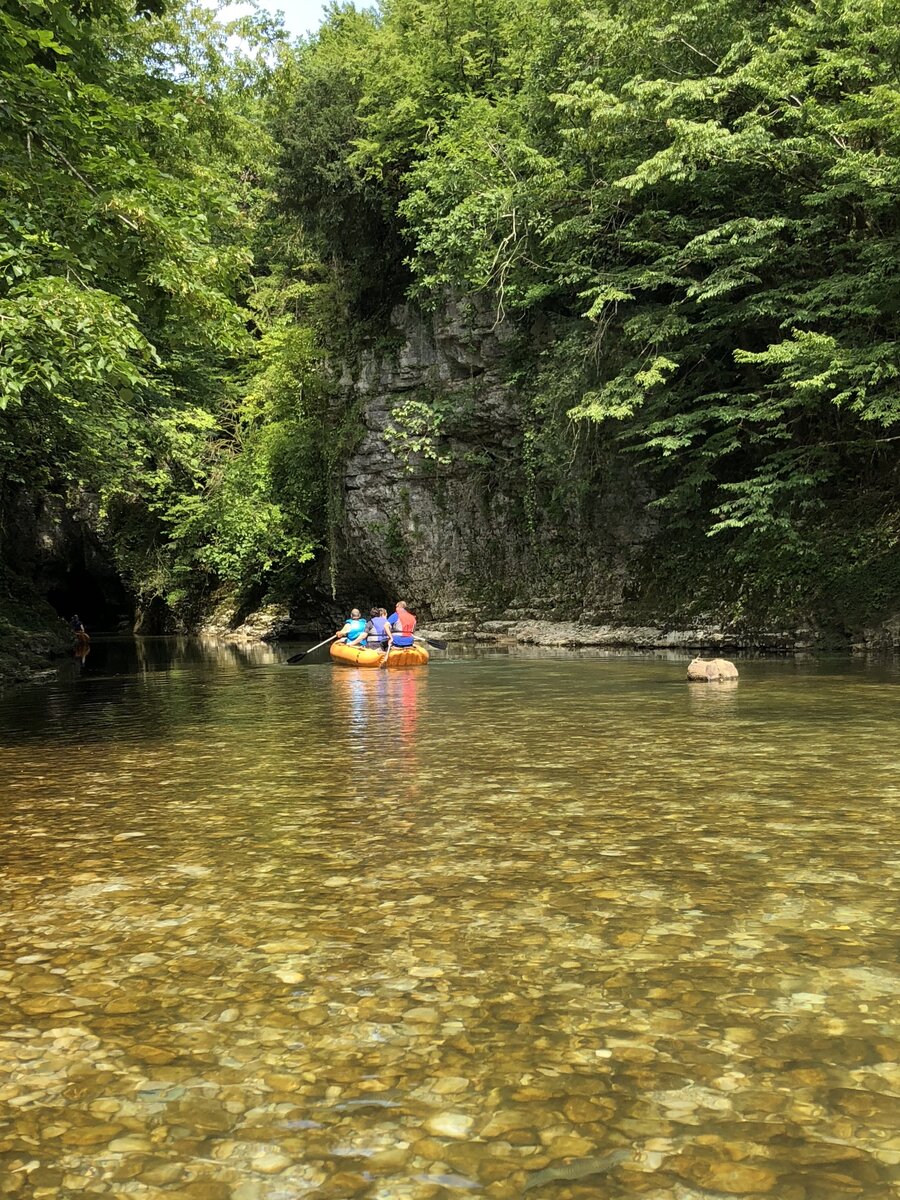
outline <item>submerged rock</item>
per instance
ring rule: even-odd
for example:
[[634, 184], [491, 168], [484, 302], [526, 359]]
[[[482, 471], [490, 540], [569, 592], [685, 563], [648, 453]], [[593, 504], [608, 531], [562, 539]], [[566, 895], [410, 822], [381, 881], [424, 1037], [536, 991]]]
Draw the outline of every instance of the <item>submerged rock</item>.
[[720, 1161], [708, 1161], [686, 1155], [672, 1163], [677, 1174], [702, 1188], [721, 1193], [740, 1196], [766, 1194], [774, 1188], [777, 1182], [777, 1174], [767, 1167], [749, 1164]]
[[431, 1117], [425, 1123], [425, 1128], [432, 1134], [443, 1137], [456, 1138], [466, 1138], [473, 1126], [473, 1118], [457, 1112], [446, 1112]]
[[292, 1159], [286, 1155], [275, 1152], [270, 1152], [256, 1156], [251, 1163], [252, 1169], [259, 1173], [268, 1175], [280, 1173], [292, 1164]]

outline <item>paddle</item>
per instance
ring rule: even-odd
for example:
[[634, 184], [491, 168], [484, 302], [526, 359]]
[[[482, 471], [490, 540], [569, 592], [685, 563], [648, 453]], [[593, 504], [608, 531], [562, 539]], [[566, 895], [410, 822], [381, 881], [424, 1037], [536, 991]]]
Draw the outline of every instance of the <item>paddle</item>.
[[298, 663], [315, 650], [335, 640], [340, 634], [335, 634], [307, 650], [290, 657], [286, 660], [287, 664], [293, 665]]
[[447, 642], [422, 635], [413, 635], [414, 641], [423, 641], [435, 648], [441, 650], [446, 650], [448, 646]]

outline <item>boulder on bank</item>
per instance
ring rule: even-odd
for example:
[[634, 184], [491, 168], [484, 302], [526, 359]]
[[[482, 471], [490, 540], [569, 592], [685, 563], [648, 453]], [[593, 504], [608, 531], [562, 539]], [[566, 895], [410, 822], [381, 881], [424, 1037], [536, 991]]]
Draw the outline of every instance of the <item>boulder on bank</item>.
[[687, 671], [687, 677], [689, 681], [718, 682], [738, 679], [738, 672], [736, 666], [730, 661], [720, 658], [705, 660], [698, 657], [690, 662]]

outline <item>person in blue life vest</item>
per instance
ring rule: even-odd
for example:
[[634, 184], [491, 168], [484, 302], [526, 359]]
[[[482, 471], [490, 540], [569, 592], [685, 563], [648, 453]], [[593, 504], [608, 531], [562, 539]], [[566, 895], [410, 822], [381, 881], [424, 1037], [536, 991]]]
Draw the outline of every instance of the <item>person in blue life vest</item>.
[[342, 641], [349, 645], [364, 645], [367, 625], [366, 620], [361, 617], [361, 612], [356, 608], [352, 608], [349, 618], [335, 636]]
[[372, 607], [370, 617], [366, 624], [366, 640], [370, 648], [379, 648], [386, 650], [388, 645], [387, 612], [384, 608]]
[[393, 647], [399, 648], [412, 646], [414, 642], [413, 634], [416, 626], [416, 617], [409, 611], [405, 601], [399, 600], [396, 604], [394, 613], [389, 617], [386, 628]]

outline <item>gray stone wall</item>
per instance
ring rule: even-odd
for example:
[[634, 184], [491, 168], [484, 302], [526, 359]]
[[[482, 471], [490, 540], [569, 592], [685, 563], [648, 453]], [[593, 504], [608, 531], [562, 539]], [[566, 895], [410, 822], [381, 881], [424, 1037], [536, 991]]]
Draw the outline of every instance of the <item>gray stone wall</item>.
[[636, 557], [653, 528], [646, 509], [647, 495], [611, 453], [605, 488], [599, 488], [580, 531], [561, 527], [540, 510], [530, 525], [523, 513], [521, 397], [506, 382], [509, 356], [521, 334], [500, 320], [486, 303], [450, 300], [438, 311], [424, 315], [411, 306], [398, 307], [391, 317], [398, 344], [393, 350], [368, 352], [340, 377], [341, 404], [358, 404], [364, 431], [345, 468], [343, 542], [338, 574], [375, 594], [406, 598], [422, 612], [439, 621], [490, 617], [600, 620], [620, 617]]

